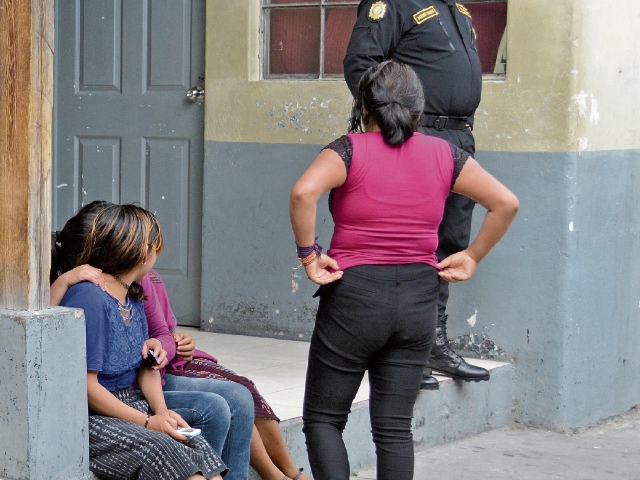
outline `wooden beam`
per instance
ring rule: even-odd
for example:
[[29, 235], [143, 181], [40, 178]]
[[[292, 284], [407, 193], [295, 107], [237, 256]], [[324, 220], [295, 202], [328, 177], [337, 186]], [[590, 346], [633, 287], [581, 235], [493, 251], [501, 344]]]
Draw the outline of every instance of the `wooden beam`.
[[40, 310], [49, 305], [48, 274], [50, 262], [51, 200], [51, 140], [53, 88], [54, 0], [1, 0], [0, 5], [0, 251], [0, 308]]

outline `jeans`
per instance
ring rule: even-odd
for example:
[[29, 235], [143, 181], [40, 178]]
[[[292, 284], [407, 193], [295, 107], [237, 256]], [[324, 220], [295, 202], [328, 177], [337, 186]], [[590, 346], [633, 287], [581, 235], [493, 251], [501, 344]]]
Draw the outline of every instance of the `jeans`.
[[304, 402], [303, 423], [312, 474], [315, 480], [349, 480], [350, 468], [342, 436], [351, 406], [365, 372], [369, 371], [370, 393], [370, 417], [377, 458], [377, 479], [413, 479], [413, 442], [411, 422], [424, 366], [434, 340], [439, 281], [436, 269], [424, 264], [404, 265], [364, 265], [346, 269], [341, 280], [320, 288], [320, 303], [310, 347]]
[[181, 415], [184, 420], [191, 426], [202, 430], [202, 435], [218, 454], [220, 454], [230, 427], [230, 421], [231, 417], [228, 406], [222, 397], [214, 394], [205, 394], [198, 392], [165, 392], [164, 397], [168, 408]]
[[[230, 470], [224, 480], [248, 479], [249, 468], [250, 446], [254, 422], [254, 404], [252, 395], [247, 388], [240, 384], [231, 381], [201, 378], [196, 378], [173, 375], [168, 373], [164, 375], [165, 384], [164, 388], [165, 398], [183, 395], [187, 393], [216, 398], [216, 408], [219, 408], [220, 415], [226, 419], [228, 426], [221, 438], [221, 432], [212, 432], [204, 436], [220, 456]], [[209, 441], [209, 436], [214, 437]], [[219, 406], [220, 402], [224, 406]]]

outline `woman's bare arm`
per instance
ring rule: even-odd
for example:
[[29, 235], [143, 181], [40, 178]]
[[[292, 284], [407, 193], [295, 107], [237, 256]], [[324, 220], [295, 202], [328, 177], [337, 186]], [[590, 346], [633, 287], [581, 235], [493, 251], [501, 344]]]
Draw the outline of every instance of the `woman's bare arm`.
[[467, 280], [472, 276], [477, 265], [506, 233], [519, 208], [519, 202], [515, 195], [480, 166], [473, 158], [469, 158], [458, 177], [452, 191], [466, 196], [474, 200], [488, 210], [478, 233], [467, 249], [451, 255], [438, 264], [443, 269], [439, 275], [446, 280], [453, 282]]
[[[300, 246], [312, 246], [315, 241], [315, 230], [317, 203], [320, 197], [328, 191], [341, 185], [345, 182], [347, 174], [344, 162], [336, 152], [330, 149], [325, 149], [318, 156], [313, 163], [300, 178], [293, 187], [290, 197], [290, 218], [296, 242]], [[323, 254], [321, 258], [304, 267], [309, 279], [321, 285], [329, 283], [342, 277], [342, 273], [334, 260]], [[326, 267], [331, 268], [334, 272], [326, 271]]]

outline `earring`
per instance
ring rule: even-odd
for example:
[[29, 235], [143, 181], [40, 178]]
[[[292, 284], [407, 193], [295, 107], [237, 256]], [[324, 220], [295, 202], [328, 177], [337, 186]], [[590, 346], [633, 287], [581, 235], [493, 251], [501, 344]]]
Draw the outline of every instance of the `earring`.
[[142, 265], [146, 265], [146, 263], [148, 262], [144, 261], [140, 264]]

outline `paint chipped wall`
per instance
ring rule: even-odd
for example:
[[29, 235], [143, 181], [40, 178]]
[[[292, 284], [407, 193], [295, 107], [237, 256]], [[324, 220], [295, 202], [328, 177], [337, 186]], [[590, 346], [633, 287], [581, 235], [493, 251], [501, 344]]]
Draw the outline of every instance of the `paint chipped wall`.
[[343, 80], [303, 81], [260, 80], [259, 69], [260, 39], [260, 0], [231, 0], [216, 3], [214, 8], [207, 8], [207, 40], [205, 140], [240, 142], [314, 144], [325, 144], [346, 131], [346, 122], [350, 106], [351, 96]]
[[635, 0], [622, 0], [604, 3], [593, 0], [582, 0], [575, 9], [573, 38], [572, 45], [576, 51], [575, 64], [571, 71], [573, 80], [570, 118], [575, 128], [571, 135], [572, 147], [580, 151], [596, 151], [640, 148], [640, 138], [637, 117], [640, 101], [640, 41], [637, 34], [640, 17], [640, 3]]
[[[632, 118], [640, 100], [640, 67], [637, 44], [629, 45], [628, 34], [636, 18], [631, 13], [640, 9], [636, 0], [620, 0], [604, 8], [593, 0], [509, 0], [508, 21], [508, 70], [505, 78], [485, 77], [482, 102], [476, 114], [475, 132], [479, 149], [494, 151], [551, 152], [632, 148], [640, 148], [640, 137], [632, 127], [619, 136], [620, 119]], [[217, 141], [312, 144], [324, 144], [345, 132], [352, 97], [341, 80], [260, 80], [260, 0], [227, 0], [207, 9], [206, 139]]]

